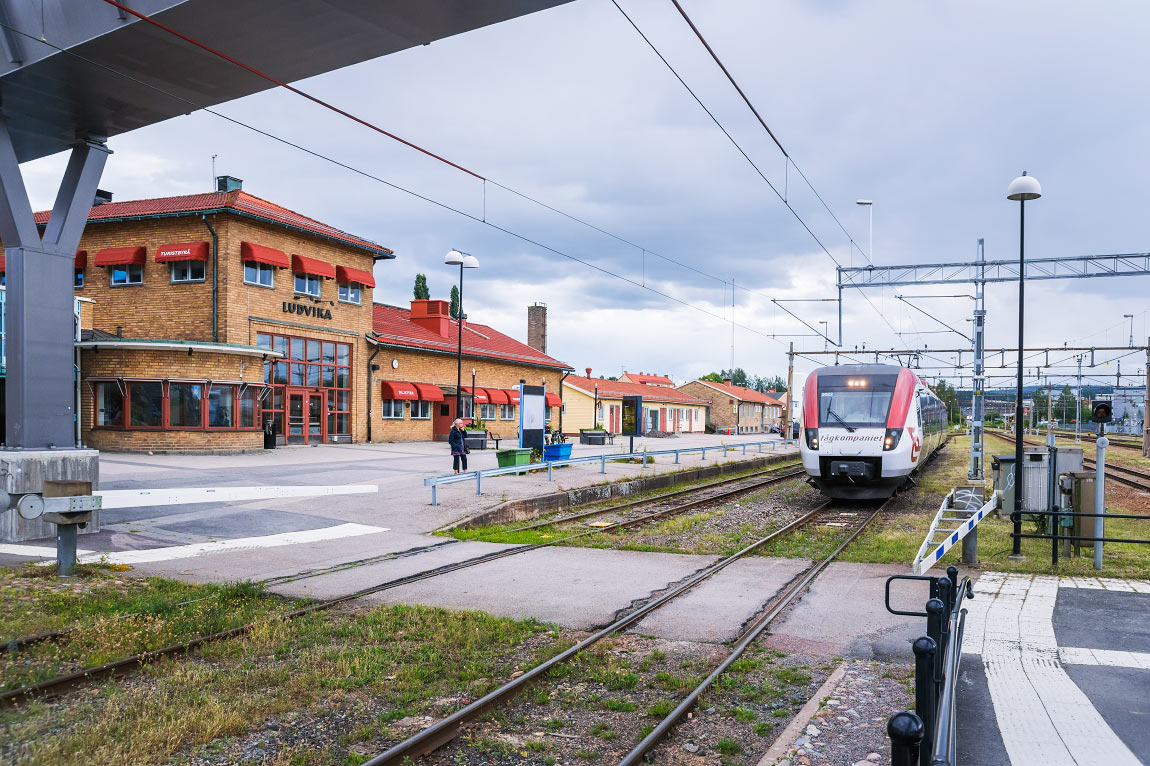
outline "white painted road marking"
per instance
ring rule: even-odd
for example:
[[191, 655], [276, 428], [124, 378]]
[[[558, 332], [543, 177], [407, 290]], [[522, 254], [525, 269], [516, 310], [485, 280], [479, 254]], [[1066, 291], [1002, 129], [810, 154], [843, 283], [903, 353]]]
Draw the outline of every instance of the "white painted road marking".
[[1120, 667], [1150, 670], [1150, 653], [1070, 647], [1059, 647], [1059, 659], [1063, 664]]
[[1059, 581], [1056, 577], [988, 573], [979, 579], [971, 606], [979, 605], [968, 610], [964, 652], [982, 655], [988, 685], [1003, 743], [1013, 766], [1083, 766], [1099, 764], [1110, 766], [1137, 766], [1141, 762], [1118, 737], [1062, 667], [1052, 622]]
[[[78, 551], [78, 558], [81, 563], [104, 561], [113, 564], [135, 564], [173, 560], [215, 554], [307, 543], [386, 532], [387, 528], [351, 523], [345, 523], [329, 527], [293, 532], [156, 548], [110, 552]], [[56, 552], [55, 548], [15, 545], [0, 545], [0, 554], [45, 558], [55, 558]]]
[[1060, 579], [1059, 588], [1095, 589], [1128, 592], [1150, 593], [1150, 581], [1140, 580], [1124, 580], [1113, 578], [1085, 577], [1066, 577]]
[[378, 492], [378, 485], [351, 485], [207, 487], [192, 487], [159, 489], [99, 490], [91, 494], [101, 497], [102, 509], [113, 509], [207, 503], [225, 503], [278, 498], [315, 497]]

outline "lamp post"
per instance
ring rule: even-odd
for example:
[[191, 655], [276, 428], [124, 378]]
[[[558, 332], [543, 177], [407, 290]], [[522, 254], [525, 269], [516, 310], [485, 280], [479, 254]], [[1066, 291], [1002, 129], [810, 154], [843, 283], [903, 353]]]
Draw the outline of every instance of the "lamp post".
[[1025, 201], [1039, 199], [1042, 194], [1039, 182], [1024, 171], [1022, 175], [1011, 182], [1008, 188], [1007, 199], [1020, 202], [1019, 300], [1018, 313], [1018, 353], [1016, 387], [1015, 462], [1014, 525], [1013, 546], [1010, 558], [1022, 559], [1021, 548], [1022, 525], [1021, 521], [1023, 478], [1023, 373], [1024, 325], [1024, 284], [1025, 258], [1024, 254], [1025, 234]]
[[461, 369], [462, 353], [462, 334], [464, 317], [463, 308], [463, 268], [478, 268], [479, 264], [478, 260], [475, 256], [452, 249], [445, 256], [444, 261], [445, 265], [458, 265], [460, 269], [459, 280], [459, 302], [457, 314], [458, 341], [457, 348], [457, 371], [456, 418], [462, 417]]
[[599, 424], [598, 417], [598, 385], [595, 383], [594, 390], [593, 421], [592, 428], [597, 428]]
[[868, 248], [867, 257], [873, 264], [873, 201], [860, 199], [856, 201], [857, 205], [868, 208]]
[[472, 384], [471, 388], [472, 416], [473, 423], [475, 421], [477, 412], [475, 388], [476, 380], [476, 369], [472, 367], [471, 372]]

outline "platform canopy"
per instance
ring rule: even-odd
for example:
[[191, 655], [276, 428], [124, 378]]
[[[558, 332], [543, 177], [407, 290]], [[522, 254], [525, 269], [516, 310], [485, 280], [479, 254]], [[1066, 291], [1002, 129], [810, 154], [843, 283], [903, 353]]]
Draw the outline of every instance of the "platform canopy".
[[[109, 137], [274, 87], [271, 83], [100, 0], [6, 0], [2, 5], [9, 29], [0, 29], [0, 100], [20, 163], [65, 150], [82, 137]], [[324, 0], [133, 0], [125, 5], [284, 82], [292, 82], [562, 4], [570, 0]]]

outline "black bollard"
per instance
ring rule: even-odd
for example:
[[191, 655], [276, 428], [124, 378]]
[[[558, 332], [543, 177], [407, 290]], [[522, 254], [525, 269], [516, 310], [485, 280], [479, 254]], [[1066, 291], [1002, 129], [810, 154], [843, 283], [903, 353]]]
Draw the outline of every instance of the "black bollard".
[[926, 736], [925, 753], [930, 754], [932, 742], [930, 732], [933, 732], [937, 705], [937, 689], [934, 676], [938, 645], [935, 640], [926, 635], [915, 640], [913, 647], [915, 658], [915, 704], [919, 722], [923, 729], [918, 739], [922, 740]]
[[923, 738], [925, 728], [922, 720], [914, 712], [904, 711], [894, 715], [888, 720], [887, 731], [892, 743], [892, 766], [918, 766], [919, 762], [920, 744]]

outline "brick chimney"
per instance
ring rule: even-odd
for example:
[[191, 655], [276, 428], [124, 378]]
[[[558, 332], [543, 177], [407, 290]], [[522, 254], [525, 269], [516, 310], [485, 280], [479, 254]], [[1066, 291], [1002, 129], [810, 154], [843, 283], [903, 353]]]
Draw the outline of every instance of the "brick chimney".
[[453, 321], [450, 316], [449, 302], [442, 300], [412, 300], [410, 304], [412, 322], [432, 332], [444, 337], [454, 334], [452, 330]]
[[732, 386], [732, 379], [730, 378], [724, 378], [723, 383], [727, 386]]
[[587, 378], [591, 378], [592, 376], [592, 368], [588, 367], [589, 368], [585, 368]]
[[528, 328], [527, 345], [543, 353], [547, 353], [547, 304], [539, 302], [528, 307]]

